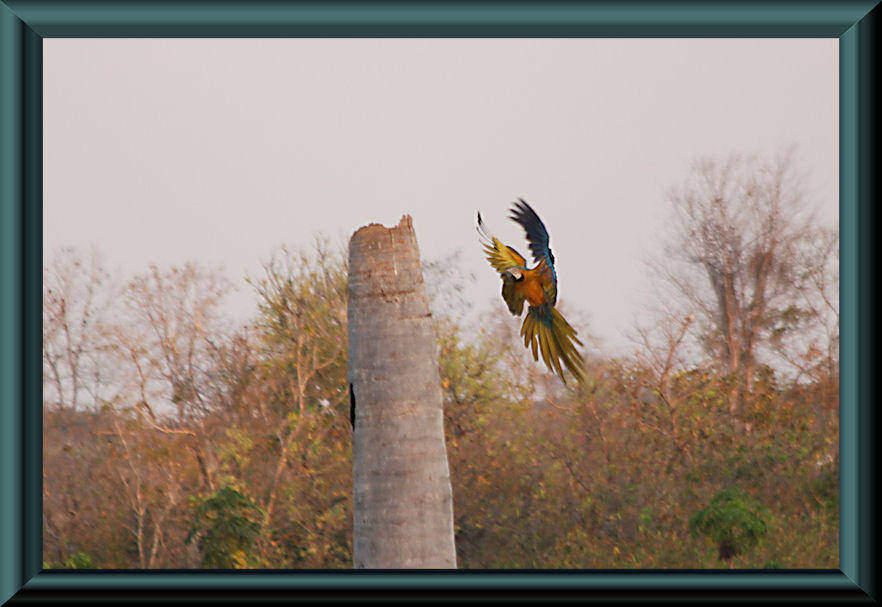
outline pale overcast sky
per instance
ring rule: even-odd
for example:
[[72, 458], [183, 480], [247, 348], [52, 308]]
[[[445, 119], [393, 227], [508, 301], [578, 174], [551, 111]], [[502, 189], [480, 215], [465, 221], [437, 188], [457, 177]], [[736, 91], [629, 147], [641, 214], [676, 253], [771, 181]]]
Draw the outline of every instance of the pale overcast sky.
[[[473, 223], [476, 208], [503, 240], [526, 253], [522, 229], [505, 218], [511, 201], [520, 196], [531, 202], [547, 225], [558, 264], [561, 300], [587, 313], [592, 330], [612, 349], [620, 349], [646, 279], [640, 259], [664, 220], [663, 189], [682, 180], [695, 156], [733, 151], [771, 153], [795, 143], [825, 222], [838, 218], [838, 41], [834, 39], [470, 39], [207, 39], [49, 39], [44, 41], [44, 254], [64, 245], [98, 246], [111, 266], [127, 272], [190, 260], [225, 267], [231, 279], [240, 284], [279, 245], [308, 245], [316, 231], [343, 238], [372, 220], [393, 226], [404, 212], [412, 215], [423, 259], [436, 259], [460, 249], [463, 270], [478, 276], [466, 295], [478, 313], [499, 297], [499, 280], [481, 255]], [[244, 290], [230, 301], [231, 311], [243, 318], [252, 304], [251, 292]]]

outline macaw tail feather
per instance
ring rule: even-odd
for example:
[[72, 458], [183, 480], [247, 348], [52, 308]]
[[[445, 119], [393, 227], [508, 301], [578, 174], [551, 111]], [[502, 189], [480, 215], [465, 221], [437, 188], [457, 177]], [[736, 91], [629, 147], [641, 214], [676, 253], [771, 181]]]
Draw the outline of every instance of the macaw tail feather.
[[543, 305], [539, 307], [530, 306], [529, 311], [524, 320], [521, 331], [525, 346], [531, 348], [533, 357], [537, 362], [540, 353], [545, 364], [551, 372], [558, 374], [563, 382], [566, 383], [561, 362], [573, 375], [578, 381], [582, 381], [584, 377], [583, 370], [583, 358], [576, 348], [575, 344], [582, 345], [574, 330], [560, 313], [553, 306]]

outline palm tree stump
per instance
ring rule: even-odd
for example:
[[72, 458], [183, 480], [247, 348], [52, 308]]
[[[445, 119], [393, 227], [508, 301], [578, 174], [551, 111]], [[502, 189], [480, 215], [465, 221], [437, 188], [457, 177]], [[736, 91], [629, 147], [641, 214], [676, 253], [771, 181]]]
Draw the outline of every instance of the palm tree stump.
[[354, 567], [359, 568], [456, 568], [453, 532], [452, 492], [444, 438], [442, 402], [436, 340], [423, 281], [418, 247], [411, 219], [406, 214], [395, 228], [371, 224], [356, 231], [349, 242], [348, 364], [353, 432], [354, 492]]

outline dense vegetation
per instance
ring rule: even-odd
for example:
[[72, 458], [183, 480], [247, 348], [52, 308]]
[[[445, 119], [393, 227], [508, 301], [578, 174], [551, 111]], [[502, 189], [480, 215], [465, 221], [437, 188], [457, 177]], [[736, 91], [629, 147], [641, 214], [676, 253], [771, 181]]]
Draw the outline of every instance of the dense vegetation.
[[[836, 236], [797, 212], [804, 201], [785, 161], [735, 158], [697, 163], [689, 179], [668, 195], [673, 217], [665, 250], [650, 264], [657, 288], [653, 312], [634, 325], [634, 352], [614, 358], [595, 345], [585, 347], [586, 382], [567, 388], [532, 360], [517, 336], [518, 325], [501, 306], [478, 319], [451, 315], [450, 299], [464, 281], [444, 263], [426, 264], [434, 297], [460, 568], [832, 568], [838, 563], [838, 342]], [[248, 326], [237, 326], [223, 318], [223, 299], [232, 287], [217, 272], [191, 263], [168, 269], [152, 268], [124, 282], [108, 276], [97, 255], [63, 249], [44, 268], [44, 563], [57, 568], [349, 568], [352, 556], [352, 465], [346, 382], [346, 269], [344, 253], [319, 240], [312, 249], [275, 251], [260, 277], [249, 282], [261, 305]]]

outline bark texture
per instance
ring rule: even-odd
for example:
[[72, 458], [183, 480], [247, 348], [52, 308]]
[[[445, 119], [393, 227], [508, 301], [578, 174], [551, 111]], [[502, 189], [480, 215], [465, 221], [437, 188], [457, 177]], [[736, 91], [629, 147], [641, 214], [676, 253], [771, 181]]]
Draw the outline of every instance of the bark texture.
[[348, 352], [348, 375], [354, 424], [354, 566], [358, 568], [456, 568], [453, 528], [452, 492], [443, 429], [443, 411], [436, 341], [422, 276], [419, 252], [411, 218], [405, 215], [397, 226], [388, 229], [376, 223], [360, 228], [351, 238], [349, 247]]

